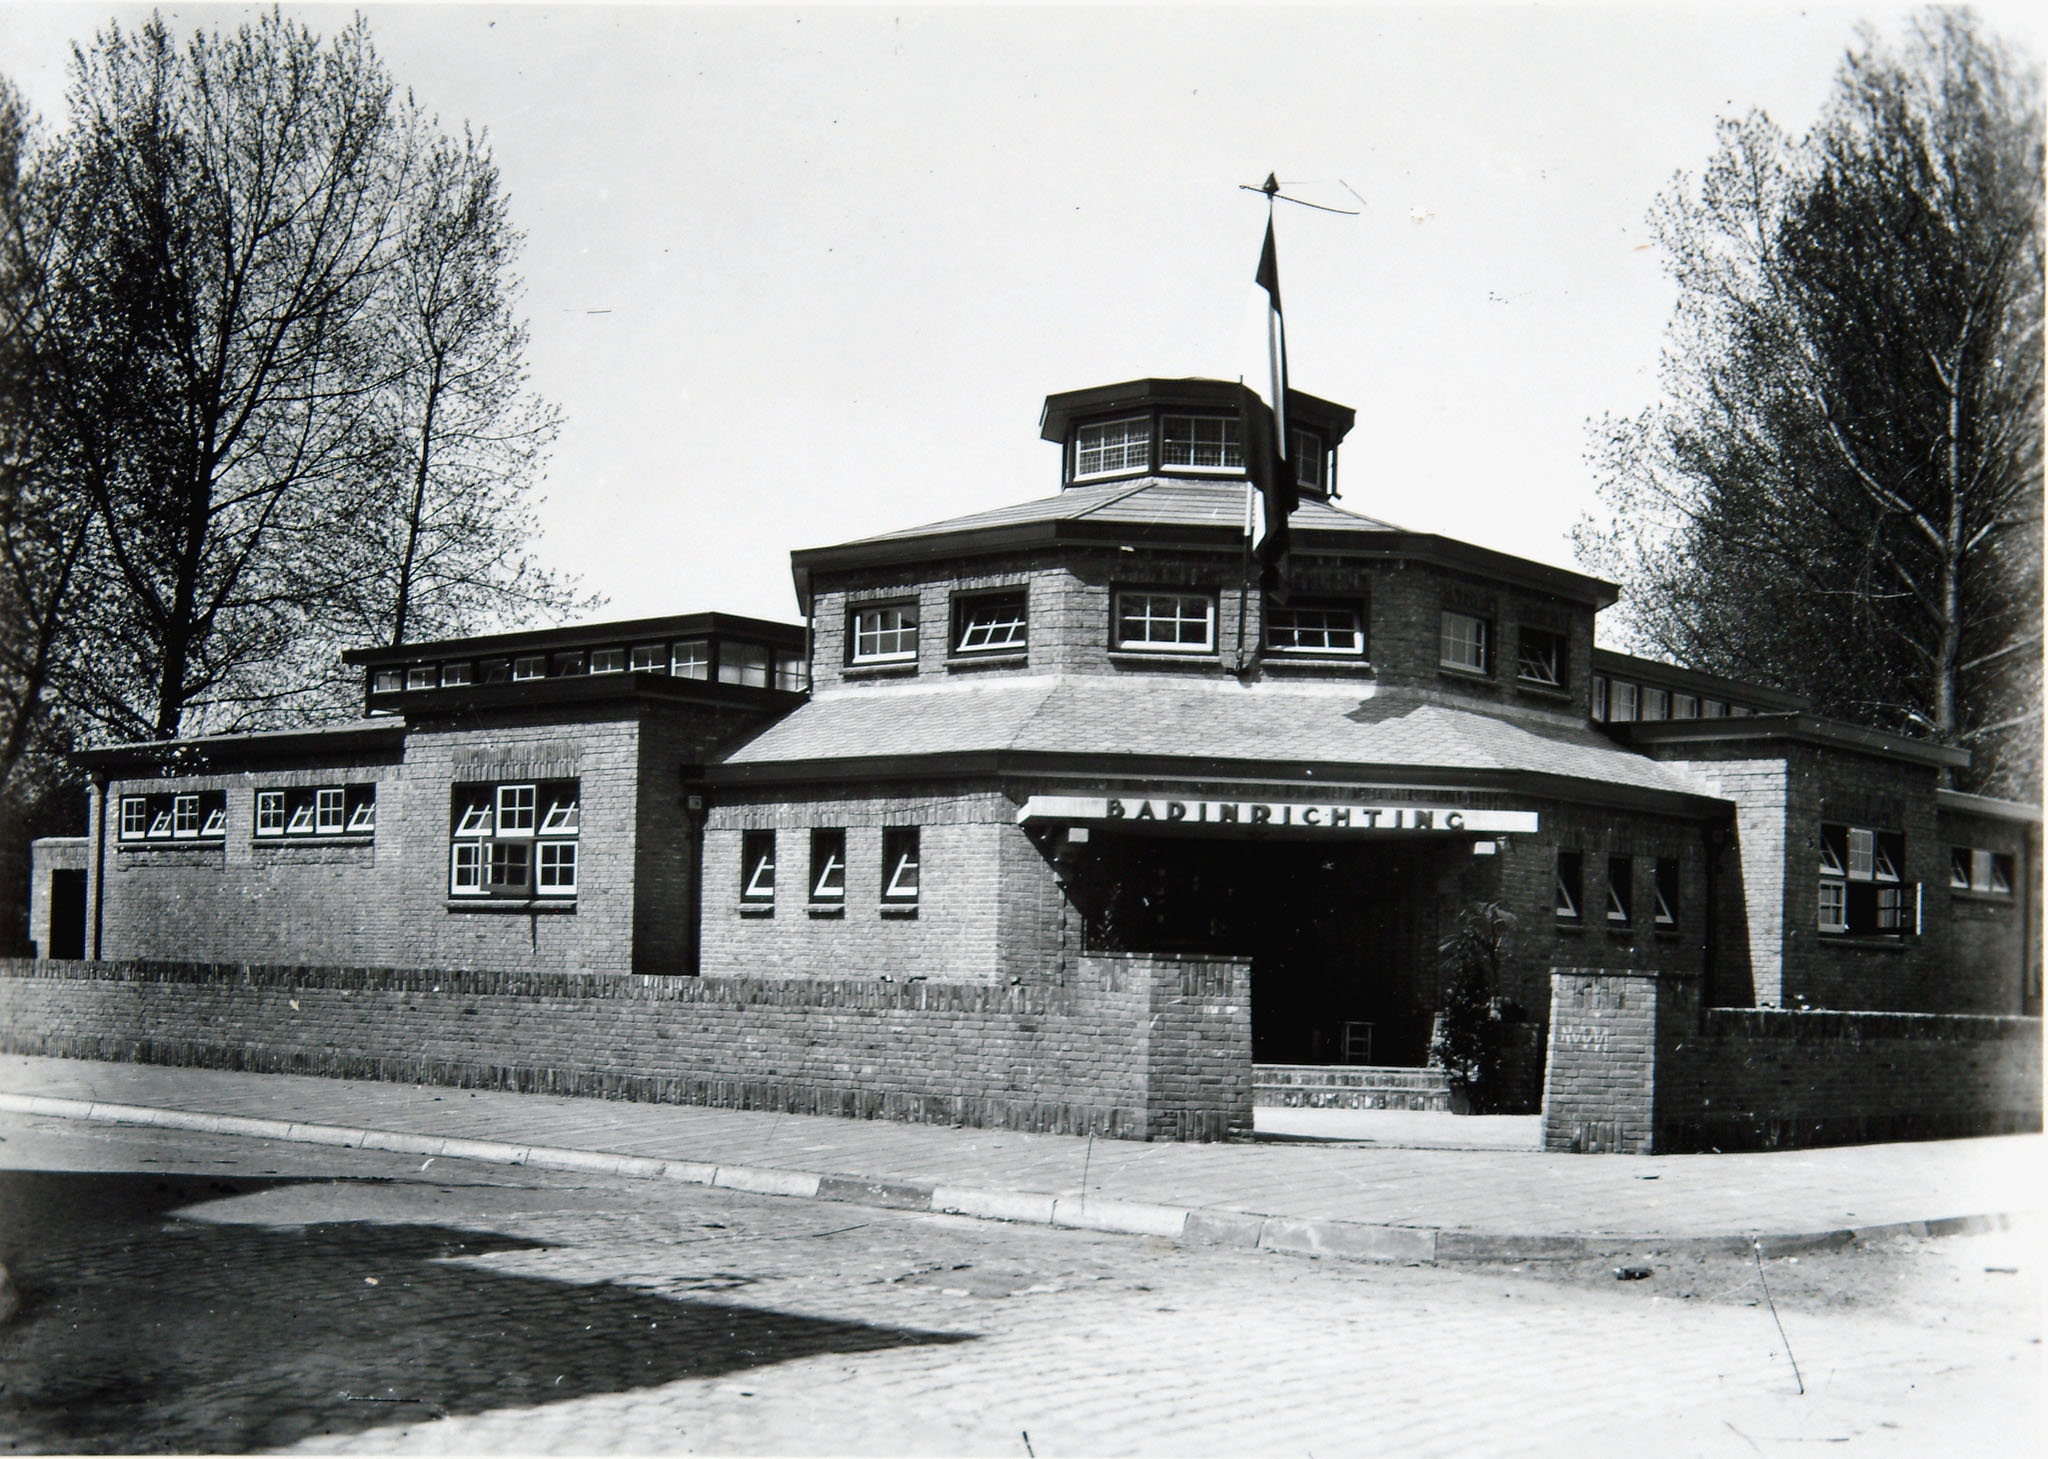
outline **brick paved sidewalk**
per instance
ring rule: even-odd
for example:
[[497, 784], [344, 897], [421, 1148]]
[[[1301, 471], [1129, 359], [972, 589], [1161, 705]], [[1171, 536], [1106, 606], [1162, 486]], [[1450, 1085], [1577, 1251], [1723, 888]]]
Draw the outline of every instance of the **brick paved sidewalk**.
[[1300, 1142], [1209, 1145], [1134, 1142], [291, 1076], [0, 1055], [0, 1095], [30, 1095], [791, 1172], [1060, 1197], [1083, 1196], [1092, 1202], [1131, 1202], [1196, 1211], [1529, 1238], [1631, 1236], [1681, 1238], [1790, 1235], [2039, 1210], [2043, 1168], [2043, 1137], [2021, 1136], [1785, 1152], [1659, 1157], [1550, 1155], [1538, 1151], [1410, 1149]]

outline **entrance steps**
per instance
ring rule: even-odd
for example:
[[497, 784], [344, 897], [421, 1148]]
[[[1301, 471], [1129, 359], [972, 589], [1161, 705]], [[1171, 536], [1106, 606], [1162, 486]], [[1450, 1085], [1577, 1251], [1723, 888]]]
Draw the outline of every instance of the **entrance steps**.
[[1451, 1107], [1450, 1083], [1442, 1070], [1430, 1068], [1359, 1065], [1290, 1065], [1259, 1064], [1254, 1066], [1253, 1103], [1255, 1107], [1342, 1109], [1386, 1109], [1448, 1112]]

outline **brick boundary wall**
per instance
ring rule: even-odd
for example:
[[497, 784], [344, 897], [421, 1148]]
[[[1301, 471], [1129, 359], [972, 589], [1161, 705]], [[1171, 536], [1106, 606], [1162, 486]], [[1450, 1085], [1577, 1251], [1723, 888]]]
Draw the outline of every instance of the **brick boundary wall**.
[[1252, 1115], [1248, 964], [1238, 960], [1133, 956], [1081, 957], [1065, 985], [487, 972], [170, 963], [0, 960], [0, 1051], [24, 1054], [317, 1075], [1124, 1138], [1221, 1139], [1250, 1132]]
[[1654, 1153], [1766, 1149], [2038, 1131], [2042, 1128], [2042, 1023], [2034, 1017], [1701, 1007], [1697, 978], [1646, 971], [1560, 968], [1554, 971], [1544, 1109], [1544, 1148], [1556, 1151]]

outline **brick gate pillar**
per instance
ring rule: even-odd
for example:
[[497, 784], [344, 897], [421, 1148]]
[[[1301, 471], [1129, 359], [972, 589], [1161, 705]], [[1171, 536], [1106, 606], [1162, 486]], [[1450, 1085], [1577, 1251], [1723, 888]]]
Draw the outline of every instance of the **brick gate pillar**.
[[1558, 969], [1553, 969], [1543, 1112], [1544, 1149], [1576, 1153], [1608, 1152], [1648, 1154], [1657, 1152], [1658, 1077], [1673, 1078], [1675, 1055], [1700, 1014], [1697, 976], [1630, 969]]

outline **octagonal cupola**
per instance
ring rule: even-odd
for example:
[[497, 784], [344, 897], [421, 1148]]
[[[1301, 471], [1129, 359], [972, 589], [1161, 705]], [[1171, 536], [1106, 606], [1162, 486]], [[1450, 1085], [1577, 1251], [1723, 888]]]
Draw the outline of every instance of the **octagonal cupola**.
[[[1156, 477], [1215, 481], [1246, 478], [1241, 407], [1244, 389], [1234, 381], [1189, 378], [1139, 380], [1047, 396], [1041, 418], [1041, 437], [1062, 445], [1062, 487], [1085, 488], [1129, 478]], [[1291, 389], [1286, 393], [1290, 459], [1302, 496], [1325, 499], [1337, 497], [1337, 448], [1356, 420], [1352, 409]]]

